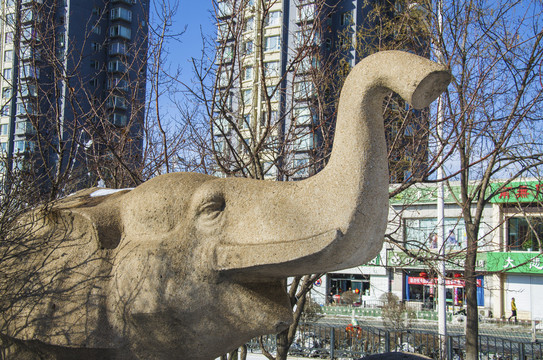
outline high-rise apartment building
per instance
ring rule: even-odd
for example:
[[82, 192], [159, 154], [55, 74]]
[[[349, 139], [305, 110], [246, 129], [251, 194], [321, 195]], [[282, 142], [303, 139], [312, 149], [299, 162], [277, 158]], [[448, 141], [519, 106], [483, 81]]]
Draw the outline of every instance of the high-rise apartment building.
[[[302, 179], [321, 169], [330, 150], [333, 137], [337, 101], [343, 80], [353, 66], [363, 57], [369, 54], [363, 47], [375, 40], [364, 38], [368, 33], [359, 29], [371, 29], [374, 18], [368, 16], [372, 2], [357, 0], [218, 0], [215, 8], [218, 25], [216, 69], [217, 73], [212, 106], [214, 148], [218, 154], [218, 173], [287, 180]], [[391, 151], [391, 180], [395, 182], [411, 176], [425, 165], [428, 138], [415, 139], [420, 122], [406, 123], [393, 112], [403, 105], [395, 105], [387, 116], [387, 135], [390, 144], [400, 132], [402, 145], [395, 141], [398, 152]], [[383, 14], [391, 17], [399, 8], [388, 2], [389, 7]], [[419, 112], [413, 117], [426, 121]]]
[[63, 187], [67, 190], [95, 184], [98, 179], [107, 180], [116, 174], [104, 165], [123, 158], [127, 166], [136, 166], [141, 161], [147, 42], [148, 0], [2, 0], [0, 24], [1, 39], [0, 80], [1, 95], [0, 132], [0, 146], [3, 160], [0, 173], [3, 178], [14, 169], [28, 170], [34, 181], [46, 191], [52, 187]]

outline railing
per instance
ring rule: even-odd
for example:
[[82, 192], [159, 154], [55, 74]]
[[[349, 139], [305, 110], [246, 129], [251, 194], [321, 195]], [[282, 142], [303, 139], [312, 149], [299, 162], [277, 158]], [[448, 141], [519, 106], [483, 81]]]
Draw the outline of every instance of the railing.
[[[380, 307], [376, 306], [359, 306], [327, 305], [322, 308], [324, 313], [327, 315], [337, 316], [338, 315], [348, 316], [352, 315], [353, 311], [355, 316], [367, 317], [382, 317], [382, 311]], [[414, 315], [416, 319], [425, 320], [437, 320], [438, 316], [437, 311], [422, 309], [424, 310], [414, 311]], [[448, 311], [447, 315], [448, 321], [452, 321], [453, 317], [453, 313]]]
[[[289, 351], [290, 356], [316, 357], [327, 359], [358, 359], [369, 355], [397, 351], [404, 351], [418, 353], [434, 359], [440, 359], [438, 334], [430, 331], [414, 330], [390, 330], [367, 326], [347, 327], [312, 324], [300, 324], [296, 337]], [[543, 359], [543, 343], [515, 341], [502, 338], [480, 335], [479, 340], [479, 360], [499, 359], [520, 360]], [[465, 336], [448, 336], [448, 355], [442, 359], [455, 360], [465, 358]], [[263, 344], [268, 351], [274, 352], [276, 348], [274, 335], [270, 335], [263, 338]], [[258, 339], [253, 339], [247, 344], [249, 351], [256, 352], [260, 351]]]

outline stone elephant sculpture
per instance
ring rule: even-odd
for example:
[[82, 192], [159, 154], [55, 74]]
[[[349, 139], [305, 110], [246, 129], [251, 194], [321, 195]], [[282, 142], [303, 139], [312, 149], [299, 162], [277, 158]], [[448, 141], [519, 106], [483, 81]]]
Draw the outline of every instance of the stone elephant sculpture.
[[400, 52], [384, 52], [367, 57], [351, 70], [341, 94], [333, 150], [328, 165], [317, 175], [300, 182], [275, 182], [236, 178], [220, 178], [194, 173], [175, 173], [157, 177], [136, 188], [99, 196], [98, 189], [84, 190], [57, 202], [46, 212], [34, 211], [25, 217], [28, 222], [19, 233], [26, 242], [18, 258], [4, 261], [0, 305], [5, 309], [0, 320], [2, 343], [10, 345], [7, 356], [18, 359], [46, 357], [62, 359], [212, 359], [259, 335], [280, 332], [292, 322], [292, 314], [282, 279], [289, 276], [330, 271], [360, 265], [374, 258], [381, 249], [387, 220], [388, 202], [388, 169], [382, 109], [383, 98], [392, 89], [416, 108], [427, 107], [448, 85], [451, 75], [444, 67], [412, 54]]

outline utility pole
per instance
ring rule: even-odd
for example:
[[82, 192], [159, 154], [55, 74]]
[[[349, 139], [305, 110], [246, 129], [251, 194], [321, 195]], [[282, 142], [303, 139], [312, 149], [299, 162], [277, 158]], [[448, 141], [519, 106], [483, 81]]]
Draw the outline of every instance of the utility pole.
[[[438, 146], [440, 146], [438, 160], [439, 166], [437, 170], [437, 177], [438, 181], [437, 190], [437, 215], [438, 237], [439, 260], [438, 269], [438, 319], [441, 355], [441, 359], [447, 359], [448, 352], [447, 349], [448, 345], [447, 336], [446, 297], [445, 270], [446, 272], [445, 261], [446, 251], [444, 204], [444, 184], [442, 180], [444, 177], [442, 144], [444, 114], [443, 95], [440, 95], [437, 106], [437, 126]], [[439, 39], [441, 35], [443, 27], [442, 8], [442, 0], [437, 0], [437, 13], [438, 31]], [[442, 54], [438, 43], [435, 49], [435, 51], [438, 62], [443, 63]]]

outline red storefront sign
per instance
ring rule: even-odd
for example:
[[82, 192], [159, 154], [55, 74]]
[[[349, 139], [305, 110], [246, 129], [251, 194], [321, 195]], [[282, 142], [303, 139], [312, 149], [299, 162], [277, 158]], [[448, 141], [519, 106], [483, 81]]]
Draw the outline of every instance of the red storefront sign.
[[[438, 285], [437, 277], [432, 279], [430, 278], [418, 277], [408, 277], [408, 284], [411, 285]], [[446, 286], [453, 287], [464, 287], [465, 285], [465, 280], [461, 279], [446, 279], [445, 282]], [[477, 286], [481, 288], [481, 280], [477, 278]]]

